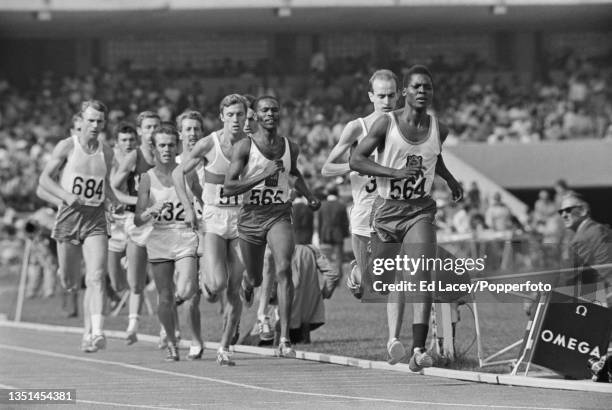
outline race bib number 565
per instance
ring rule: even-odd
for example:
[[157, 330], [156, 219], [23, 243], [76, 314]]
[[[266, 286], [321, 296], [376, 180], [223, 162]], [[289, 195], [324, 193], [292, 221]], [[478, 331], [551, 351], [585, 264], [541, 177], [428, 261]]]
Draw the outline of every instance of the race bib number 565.
[[284, 203], [283, 198], [283, 190], [278, 189], [266, 188], [261, 189], [252, 189], [248, 200], [249, 204], [259, 205], [282, 204]]

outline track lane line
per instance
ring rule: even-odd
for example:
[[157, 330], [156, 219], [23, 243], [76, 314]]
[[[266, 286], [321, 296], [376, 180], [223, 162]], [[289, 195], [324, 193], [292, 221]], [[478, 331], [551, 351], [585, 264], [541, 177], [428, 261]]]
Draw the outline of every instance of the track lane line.
[[117, 366], [129, 369], [186, 378], [239, 387], [254, 390], [303, 396], [333, 398], [357, 401], [366, 401], [388, 403], [407, 404], [430, 405], [456, 407], [493, 408], [516, 409], [549, 410], [571, 410], [560, 408], [546, 407], [516, 406], [485, 404], [452, 403], [425, 401], [392, 399], [374, 397], [354, 396], [324, 393], [306, 392], [297, 391], [264, 387], [209, 377], [187, 374], [135, 365], [119, 362], [89, 358], [70, 355], [37, 349], [24, 348], [19, 346], [0, 344], [0, 349], [2, 349], [51, 357], [104, 365]]

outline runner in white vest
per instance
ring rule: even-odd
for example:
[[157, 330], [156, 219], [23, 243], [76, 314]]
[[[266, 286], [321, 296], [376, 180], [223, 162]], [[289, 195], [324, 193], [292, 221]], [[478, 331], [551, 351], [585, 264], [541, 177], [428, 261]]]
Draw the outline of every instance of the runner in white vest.
[[[430, 194], [435, 173], [446, 181], [456, 201], [460, 200], [463, 194], [461, 186], [445, 167], [441, 154], [441, 146], [449, 130], [427, 111], [433, 99], [433, 79], [426, 67], [414, 65], [404, 76], [402, 93], [405, 97], [405, 107], [381, 117], [373, 124], [367, 135], [359, 144], [350, 159], [351, 169], [364, 174], [377, 176], [378, 196], [373, 208], [372, 223], [375, 234], [372, 241], [402, 244], [400, 254], [415, 258], [432, 258], [436, 256], [436, 236], [434, 222], [436, 205]], [[416, 371], [432, 365], [433, 361], [425, 349], [431, 305], [431, 295], [417, 293], [419, 298], [414, 301], [412, 358], [409, 363], [411, 370]], [[387, 345], [389, 363], [396, 364], [407, 354], [399, 339], [406, 296], [405, 292], [393, 293], [388, 306], [389, 341]], [[430, 271], [421, 269], [412, 278], [428, 280]], [[374, 151], [379, 152], [375, 161], [369, 158]], [[373, 243], [373, 253], [378, 246]]]
[[398, 81], [396, 75], [389, 70], [382, 69], [375, 72], [369, 80], [369, 98], [375, 110], [368, 116], [351, 121], [346, 125], [337, 144], [331, 151], [327, 160], [322, 169], [322, 175], [327, 177], [342, 176], [349, 173], [353, 203], [350, 213], [350, 222], [352, 237], [352, 246], [356, 261], [356, 265], [347, 277], [347, 285], [354, 296], [360, 299], [363, 291], [361, 278], [367, 267], [368, 247], [371, 232], [370, 219], [373, 204], [377, 194], [377, 182], [375, 177], [364, 175], [354, 171], [351, 172], [348, 162], [349, 153], [366, 135], [368, 130], [377, 118], [396, 108], [398, 97]]
[[[82, 122], [78, 133], [59, 142], [39, 179], [42, 190], [62, 201], [51, 236], [57, 241], [60, 282], [64, 288], [75, 291], [80, 281], [81, 264], [84, 259], [86, 270], [86, 289], [83, 301], [85, 331], [81, 348], [87, 352], [94, 352], [106, 346], [106, 340], [102, 330], [104, 319], [104, 305], [106, 296], [105, 277], [107, 270], [108, 231], [105, 210], [105, 201], [109, 202], [112, 208], [118, 209], [120, 204], [110, 188], [109, 177], [113, 159], [112, 149], [103, 145], [98, 139], [98, 135], [104, 128], [107, 109], [104, 104], [96, 100], [84, 101], [81, 107]], [[64, 166], [59, 182], [52, 177]]]
[[[177, 290], [182, 292], [181, 298], [190, 299], [197, 290], [197, 258], [198, 236], [186, 219], [185, 210], [176, 192], [171, 174], [177, 165], [176, 158], [179, 136], [174, 126], [164, 123], [153, 134], [156, 163], [155, 167], [143, 174], [140, 180], [134, 222], [138, 227], [152, 221], [153, 227], [146, 244], [148, 259], [150, 263], [159, 297], [158, 316], [165, 330], [168, 341], [168, 361], [179, 361], [179, 356], [175, 331], [176, 321], [175, 312], [174, 273], [177, 272]], [[183, 289], [178, 289], [179, 284]]]
[[240, 240], [240, 247], [246, 269], [240, 289], [241, 297], [249, 307], [253, 302], [253, 288], [261, 285], [266, 242], [270, 247], [276, 264], [276, 279], [278, 283], [278, 294], [280, 317], [281, 337], [277, 354], [281, 356], [295, 356], [289, 337], [289, 320], [291, 316], [291, 305], [293, 297], [293, 286], [291, 278], [291, 258], [295, 248], [291, 218], [291, 205], [289, 201], [289, 176], [295, 179], [295, 189], [307, 198], [311, 207], [318, 210], [320, 202], [308, 189], [301, 174], [296, 165], [299, 149], [296, 145], [278, 134], [280, 104], [275, 97], [266, 96], [258, 98], [254, 105], [258, 121], [258, 126], [252, 137], [239, 141], [233, 149], [230, 167], [225, 179], [224, 190], [226, 196], [243, 194], [243, 204], [239, 214], [238, 229]]
[[224, 312], [226, 320], [217, 354], [218, 365], [234, 365], [229, 348], [232, 338], [235, 334], [242, 308], [239, 295], [239, 291], [244, 265], [239, 251], [238, 230], [238, 216], [242, 199], [241, 195], [225, 196], [223, 184], [229, 170], [232, 151], [236, 143], [247, 138], [244, 129], [248, 102], [239, 94], [231, 94], [223, 98], [220, 104], [220, 117], [223, 123], [223, 129], [213, 132], [196, 143], [194, 147], [185, 157], [185, 162], [178, 167], [174, 174], [177, 190], [192, 221], [195, 217], [190, 198], [186, 191], [185, 179], [192, 175], [198, 164], [204, 163], [203, 178], [199, 181], [203, 186], [202, 200], [204, 204], [201, 222], [198, 226], [203, 247], [203, 256], [200, 260], [201, 287], [208, 299], [214, 299], [226, 289], [227, 303]]

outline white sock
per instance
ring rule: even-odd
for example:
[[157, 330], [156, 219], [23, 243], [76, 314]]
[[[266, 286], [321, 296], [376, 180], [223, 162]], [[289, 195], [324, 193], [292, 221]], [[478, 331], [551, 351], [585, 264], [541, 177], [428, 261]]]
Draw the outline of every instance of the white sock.
[[92, 334], [98, 336], [96, 335], [101, 335], [103, 334], [102, 327], [103, 329], [104, 320], [104, 316], [100, 314], [92, 314], [91, 317]]
[[139, 315], [137, 314], [129, 314], [129, 319], [127, 331], [129, 333], [137, 333], [138, 329], [139, 321]]

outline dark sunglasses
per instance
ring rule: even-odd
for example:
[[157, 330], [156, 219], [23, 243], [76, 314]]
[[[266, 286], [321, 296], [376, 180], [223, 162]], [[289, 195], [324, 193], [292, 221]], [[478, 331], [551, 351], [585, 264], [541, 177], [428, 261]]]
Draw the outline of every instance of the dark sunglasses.
[[571, 213], [572, 210], [576, 208], [578, 208], [581, 206], [572, 206], [558, 210], [558, 213], [559, 215], [563, 215], [565, 213]]

